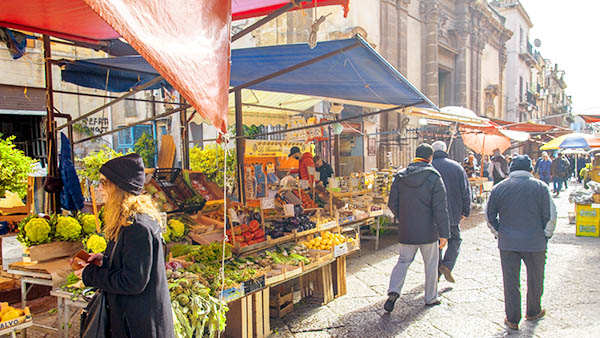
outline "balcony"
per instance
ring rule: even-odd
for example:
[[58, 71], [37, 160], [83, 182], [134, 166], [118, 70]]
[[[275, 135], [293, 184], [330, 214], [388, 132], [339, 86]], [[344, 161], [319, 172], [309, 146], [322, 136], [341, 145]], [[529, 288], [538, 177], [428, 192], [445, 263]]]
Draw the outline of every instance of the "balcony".
[[537, 61], [535, 57], [534, 56], [533, 50], [533, 46], [531, 43], [527, 42], [526, 49], [521, 48], [521, 53], [520, 51], [519, 57], [525, 61], [528, 65], [529, 66], [531, 66], [537, 63]]
[[531, 105], [535, 106], [537, 110], [537, 106], [536, 97], [534, 93], [530, 91], [527, 91], [526, 96], [526, 102]]

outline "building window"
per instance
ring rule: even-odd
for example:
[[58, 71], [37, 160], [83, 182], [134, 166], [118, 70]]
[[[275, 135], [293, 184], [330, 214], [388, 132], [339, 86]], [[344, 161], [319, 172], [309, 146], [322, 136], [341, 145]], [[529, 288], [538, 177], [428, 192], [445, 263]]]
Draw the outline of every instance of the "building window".
[[438, 101], [440, 107], [444, 106], [448, 106], [453, 104], [452, 93], [452, 73], [448, 71], [443, 69], [439, 69], [438, 78], [438, 97], [439, 103]]
[[519, 76], [519, 102], [524, 102], [523, 97], [523, 77], [521, 76]]
[[[133, 151], [134, 146], [137, 141], [144, 133], [148, 133], [149, 135], [153, 137], [153, 125], [138, 125], [133, 127], [122, 130], [118, 132], [118, 145], [116, 146], [116, 150], [124, 154]], [[122, 125], [118, 128], [123, 127]]]
[[521, 53], [523, 50], [523, 41], [524, 33], [522, 28], [520, 26], [519, 31], [519, 52]]

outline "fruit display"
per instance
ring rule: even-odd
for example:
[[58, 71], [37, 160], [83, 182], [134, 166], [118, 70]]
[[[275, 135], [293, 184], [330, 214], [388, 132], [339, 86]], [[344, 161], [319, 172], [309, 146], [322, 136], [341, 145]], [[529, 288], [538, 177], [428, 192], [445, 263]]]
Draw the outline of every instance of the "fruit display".
[[318, 208], [318, 205], [315, 203], [307, 192], [303, 190], [293, 189], [295, 190], [292, 190], [294, 194], [295, 195], [301, 199], [302, 205], [303, 208], [308, 209]]
[[316, 237], [312, 239], [301, 243], [309, 249], [324, 250], [332, 250], [333, 246], [341, 244], [347, 242], [351, 243], [354, 242], [354, 238], [347, 238], [341, 234], [335, 233], [335, 234], [329, 231], [324, 231], [321, 235]]
[[[21, 309], [9, 306], [8, 303], [1, 303], [0, 312], [0, 322], [2, 323], [15, 320], [21, 317], [26, 316], [30, 318], [30, 313], [29, 308]], [[6, 327], [15, 325], [10, 323], [9, 323]]]
[[235, 226], [233, 228], [226, 231], [228, 238], [228, 243], [239, 243], [239, 247], [243, 247], [260, 243], [266, 241], [266, 236], [265, 232], [261, 227], [260, 223], [256, 220], [252, 220], [247, 224], [243, 224]]
[[156, 182], [152, 181], [144, 186], [144, 190], [151, 195], [154, 202], [159, 210], [163, 212], [169, 212], [175, 209], [175, 207], [168, 199], [165, 193], [161, 190]]
[[226, 314], [228, 310], [227, 304], [215, 297], [211, 296], [211, 291], [201, 279], [196, 274], [180, 270], [175, 270], [167, 269], [167, 275], [173, 313], [175, 336], [179, 338], [188, 337], [214, 337], [224, 331], [226, 320]]
[[267, 233], [273, 238], [277, 238], [282, 237], [285, 233], [289, 233], [295, 230], [299, 232], [310, 230], [316, 228], [316, 223], [310, 218], [310, 214], [303, 211], [301, 207], [298, 204], [294, 209], [295, 216], [272, 221], [269, 222], [269, 226], [267, 228]]

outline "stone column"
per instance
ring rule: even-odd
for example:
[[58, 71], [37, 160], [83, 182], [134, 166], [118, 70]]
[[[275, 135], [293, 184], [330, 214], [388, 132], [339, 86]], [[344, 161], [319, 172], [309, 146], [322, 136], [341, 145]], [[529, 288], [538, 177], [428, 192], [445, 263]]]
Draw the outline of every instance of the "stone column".
[[420, 12], [423, 24], [422, 29], [422, 49], [423, 53], [422, 59], [424, 76], [423, 79], [423, 91], [433, 103], [438, 104], [438, 30], [439, 8], [439, 0], [421, 0], [420, 5]]
[[503, 114], [504, 104], [503, 106], [504, 100], [504, 95], [503, 91], [504, 89], [503, 85], [505, 68], [507, 61], [507, 55], [506, 44], [505, 46], [506, 41], [500, 38], [501, 47], [499, 51], [499, 72], [498, 95], [498, 109], [497, 114], [499, 119], [505, 119], [505, 116]]
[[471, 105], [470, 109], [479, 114], [482, 114], [481, 99], [481, 60], [483, 48], [485, 47], [487, 37], [484, 31], [480, 28], [476, 28], [471, 34]]
[[456, 19], [455, 28], [452, 32], [455, 38], [457, 49], [460, 51], [455, 60], [455, 104], [459, 106], [467, 107], [467, 52], [468, 54], [467, 42], [470, 34], [469, 29], [468, 6], [465, 0], [458, 0], [456, 3]]

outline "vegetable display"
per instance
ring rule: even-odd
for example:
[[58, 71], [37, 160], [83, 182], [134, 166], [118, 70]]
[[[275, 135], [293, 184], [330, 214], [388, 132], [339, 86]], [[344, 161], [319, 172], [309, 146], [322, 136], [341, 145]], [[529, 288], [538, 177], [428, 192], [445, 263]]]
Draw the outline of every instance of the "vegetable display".
[[97, 234], [93, 234], [83, 241], [85, 249], [89, 252], [92, 253], [103, 253], [107, 247], [107, 243], [105, 238]]
[[96, 233], [96, 220], [94, 215], [90, 214], [81, 213], [80, 215], [79, 213], [78, 219], [82, 227], [84, 233], [89, 234]]
[[60, 240], [69, 241], [77, 241], [81, 236], [82, 226], [75, 218], [67, 216], [58, 216], [56, 224], [56, 238]]
[[[30, 215], [19, 223], [18, 230], [17, 240], [27, 247], [44, 244], [56, 241], [68, 241], [72, 242], [79, 241], [83, 241], [84, 245], [90, 235], [96, 234], [95, 220], [93, 215], [84, 214], [76, 217], [57, 215], [52, 216], [40, 214], [41, 215]], [[92, 228], [93, 221], [93, 231], [88, 233]]]
[[20, 224], [24, 224], [24, 226], [20, 226], [18, 238], [19, 241], [27, 246], [29, 246], [47, 243], [51, 241], [50, 233], [52, 230], [51, 226], [48, 220], [43, 218], [32, 217], [26, 223], [25, 221]]
[[209, 289], [196, 274], [184, 271], [180, 269], [175, 271], [171, 270], [167, 270], [167, 276], [169, 284], [170, 297], [171, 295], [175, 334], [177, 338], [190, 337], [215, 337], [219, 332], [223, 332], [225, 328], [227, 307], [226, 303], [212, 296]]

